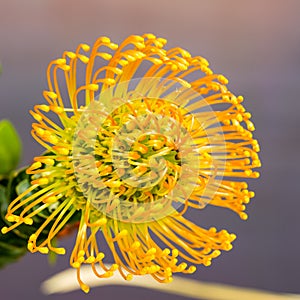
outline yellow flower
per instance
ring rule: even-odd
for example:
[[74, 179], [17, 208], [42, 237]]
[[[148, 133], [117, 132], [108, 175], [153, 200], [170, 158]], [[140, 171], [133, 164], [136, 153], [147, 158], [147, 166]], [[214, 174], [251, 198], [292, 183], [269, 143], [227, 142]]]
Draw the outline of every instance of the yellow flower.
[[[244, 207], [254, 195], [242, 178], [256, 178], [260, 175], [252, 169], [260, 167], [258, 142], [251, 136], [254, 126], [242, 104], [243, 98], [232, 94], [227, 88], [228, 80], [222, 75], [214, 74], [205, 59], [198, 56], [192, 57], [189, 52], [180, 48], [164, 49], [167, 40], [148, 34], [141, 36], [130, 36], [119, 46], [106, 37], [99, 38], [91, 48], [85, 44], [80, 44], [75, 52], [65, 51], [62, 57], [51, 62], [47, 70], [49, 91], [43, 91], [47, 104], [36, 105], [31, 113], [37, 123], [33, 124], [32, 136], [46, 149], [45, 155], [34, 158], [34, 163], [27, 169], [27, 173], [32, 175], [31, 187], [9, 204], [6, 219], [10, 222], [16, 222], [10, 227], [1, 228], [3, 234], [24, 223], [31, 226], [36, 215], [45, 212], [45, 221], [28, 240], [28, 251], [46, 253], [50, 251], [64, 255], [65, 249], [52, 246], [52, 240], [78, 211], [81, 216], [76, 242], [70, 258], [70, 265], [77, 269], [78, 280], [82, 289], [86, 292], [90, 289], [80, 280], [80, 268], [82, 264], [90, 264], [96, 276], [101, 278], [112, 276], [117, 269], [127, 281], [134, 275], [151, 274], [158, 282], [171, 282], [173, 272], [193, 273], [199, 264], [209, 266], [212, 259], [220, 255], [220, 250], [230, 251], [235, 235], [223, 230], [203, 229], [184, 217], [189, 208], [203, 209], [207, 204], [232, 209], [244, 220], [248, 218]], [[103, 243], [109, 247], [115, 263], [108, 269], [104, 263]], [[47, 237], [43, 232], [48, 227]]]

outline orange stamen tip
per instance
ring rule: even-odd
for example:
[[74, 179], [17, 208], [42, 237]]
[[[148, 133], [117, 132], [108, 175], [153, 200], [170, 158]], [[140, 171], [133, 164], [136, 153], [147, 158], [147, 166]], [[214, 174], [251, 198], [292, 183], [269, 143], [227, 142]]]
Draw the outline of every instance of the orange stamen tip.
[[173, 277], [170, 277], [166, 279], [166, 283], [170, 283], [173, 282]]
[[6, 220], [9, 222], [18, 222], [19, 218], [19, 217], [12, 215], [8, 215], [7, 217], [6, 215]]
[[114, 272], [115, 271], [119, 268], [119, 265], [117, 264], [113, 264], [110, 269], [110, 271]]
[[81, 44], [81, 49], [82, 47], [83, 51], [88, 52], [90, 50], [90, 46], [87, 44]]
[[62, 114], [60, 113], [64, 112], [64, 108], [58, 106], [52, 105], [50, 107], [51, 111], [55, 112], [53, 113]]
[[142, 244], [138, 241], [135, 241], [131, 246], [132, 249], [134, 250], [138, 249], [141, 245]]
[[151, 248], [147, 251], [146, 255], [152, 255], [156, 253], [157, 251], [157, 249], [155, 248]]
[[87, 64], [89, 62], [89, 58], [88, 57], [84, 55], [78, 54], [78, 58], [85, 64]]
[[34, 247], [32, 242], [28, 242], [27, 247], [27, 249], [31, 252], [33, 252]]
[[181, 272], [187, 268], [187, 263], [183, 262], [184, 263], [181, 263], [178, 267], [180, 271]]
[[82, 256], [78, 258], [77, 261], [78, 263], [82, 264], [85, 260], [83, 256]]
[[113, 85], [117, 82], [112, 78], [107, 78], [103, 80], [105, 81], [105, 83], [109, 85]]
[[67, 156], [69, 153], [69, 149], [64, 147], [56, 146], [52, 147], [53, 149], [54, 150], [59, 154]]
[[246, 196], [247, 197], [244, 197], [243, 203], [247, 204], [250, 203], [250, 198]]
[[36, 234], [32, 234], [29, 238], [29, 241], [36, 241], [37, 237], [37, 235]]
[[66, 253], [66, 252], [65, 248], [54, 248], [53, 251], [54, 252], [57, 254], [61, 255], [65, 255]]
[[230, 238], [232, 242], [233, 241], [238, 237], [234, 234], [230, 234]]
[[212, 254], [212, 257], [215, 258], [221, 255], [221, 251], [219, 250], [214, 250]]
[[110, 60], [112, 57], [112, 55], [108, 53], [102, 53], [101, 56], [104, 60]]
[[167, 43], [167, 39], [163, 38], [161, 38], [161, 37], [156, 40], [158, 41], [164, 45]]
[[68, 65], [64, 65], [60, 66], [60, 70], [61, 69], [65, 71], [68, 71], [72, 68]]
[[228, 80], [225, 76], [221, 75], [220, 74], [217, 78], [220, 83], [227, 85], [229, 81]]
[[243, 152], [246, 157], [250, 157], [251, 155], [250, 151], [247, 150]]
[[240, 103], [244, 101], [244, 97], [240, 95], [240, 96], [237, 97], [238, 102]]
[[81, 263], [80, 265], [80, 263], [76, 261], [77, 262], [72, 263], [71, 266], [76, 269], [80, 268]]
[[89, 264], [94, 263], [96, 259], [94, 256], [90, 256], [89, 258], [88, 256], [88, 260], [87, 258], [85, 262]]
[[64, 53], [67, 55], [65, 56], [67, 56], [71, 59], [72, 59], [76, 58], [76, 54], [74, 52], [68, 51]]
[[[181, 55], [185, 58], [191, 58], [191, 54], [187, 51], [183, 49], [181, 49]], [[167, 43], [167, 40], [166, 41]]]
[[44, 138], [46, 140], [50, 143], [54, 145], [58, 143], [59, 141], [59, 140], [56, 136], [52, 135], [49, 136]]
[[90, 289], [89, 286], [83, 283], [81, 283], [80, 286], [83, 292], [88, 293], [89, 293]]
[[143, 35], [147, 38], [147, 39], [152, 40], [156, 39], [156, 36], [154, 34], [150, 33], [147, 33]]
[[247, 220], [248, 219], [248, 215], [246, 213], [242, 212], [240, 214], [240, 218], [243, 220]]
[[[40, 105], [36, 106], [39, 107], [37, 108], [45, 112], [49, 112], [50, 108], [48, 105]], [[56, 97], [57, 97], [57, 95], [53, 93]]]
[[138, 43], [133, 44], [140, 50], [144, 49], [146, 47], [144, 43], [142, 43], [138, 42]]
[[133, 275], [131, 274], [126, 275], [126, 278], [124, 278], [128, 281], [131, 281], [133, 279]]
[[113, 276], [114, 272], [110, 271], [109, 271], [104, 274], [103, 275], [104, 278], [108, 278]]
[[228, 244], [228, 245], [225, 250], [228, 251], [232, 250], [233, 246], [232, 244]]
[[62, 65], [66, 64], [66, 59], [60, 58], [58, 59], [54, 62], [58, 65]]
[[115, 74], [120, 75], [123, 73], [123, 70], [119, 68], [114, 68], [113, 70]]
[[190, 266], [188, 270], [188, 271], [191, 275], [193, 273], [197, 270], [196, 266]]
[[35, 162], [28, 168], [31, 170], [39, 169], [42, 165], [41, 162]]
[[24, 223], [27, 225], [32, 225], [33, 223], [33, 219], [29, 218], [24, 218]]
[[96, 261], [100, 261], [104, 259], [105, 255], [105, 254], [101, 252], [102, 253], [98, 253], [96, 257]]
[[41, 178], [34, 180], [30, 183], [33, 185], [45, 185], [49, 183], [49, 179], [47, 178]]
[[6, 234], [9, 230], [8, 227], [2, 227], [1, 232], [2, 234]]
[[120, 65], [124, 67], [124, 66], [128, 65], [128, 61], [124, 60], [120, 60], [119, 63]]
[[128, 231], [125, 229], [121, 231], [118, 235], [118, 237], [124, 237], [128, 235]]
[[41, 122], [42, 122], [43, 119], [42, 116], [37, 113], [36, 113], [32, 111], [30, 111], [30, 113], [36, 121]]
[[99, 85], [97, 84], [89, 84], [88, 87], [89, 90], [96, 91], [99, 89]]
[[173, 257], [177, 257], [179, 254], [179, 253], [178, 249], [173, 249], [172, 251], [172, 255]]
[[44, 199], [43, 198], [43, 203], [54, 203], [58, 201], [56, 200], [58, 200], [56, 196], [52, 196], [48, 197]]
[[251, 191], [249, 193], [249, 197], [252, 198], [255, 196], [255, 192]]
[[209, 230], [210, 233], [216, 233], [217, 231], [218, 230], [214, 227], [211, 227]]
[[45, 133], [45, 130], [42, 129], [38, 127], [37, 127], [35, 128], [34, 128], [36, 133], [40, 136], [42, 137]]
[[246, 170], [245, 173], [246, 176], [250, 176], [252, 174], [252, 170]]
[[209, 266], [211, 265], [211, 260], [207, 259], [207, 260], [203, 262], [204, 266], [208, 267]]
[[170, 249], [167, 248], [163, 250], [162, 254], [163, 256], [167, 256], [171, 253]]
[[117, 50], [119, 46], [118, 45], [114, 43], [111, 43], [107, 45], [110, 49], [115, 50]]
[[105, 218], [101, 218], [93, 224], [96, 226], [102, 226], [106, 224], [107, 223], [107, 219]]
[[48, 254], [49, 253], [49, 249], [46, 247], [38, 247], [37, 249], [40, 253], [44, 254]]
[[55, 160], [54, 159], [46, 158], [37, 158], [37, 160], [38, 160], [42, 163], [46, 165], [53, 166], [55, 164]]
[[107, 44], [111, 43], [111, 41], [109, 37], [102, 36], [104, 37], [100, 37], [99, 40], [101, 42]]
[[44, 91], [44, 94], [51, 98], [52, 100], [56, 100], [58, 96], [57, 95], [56, 93], [49, 91]]
[[259, 178], [260, 177], [260, 173], [258, 172], [253, 172], [254, 179], [255, 178]]

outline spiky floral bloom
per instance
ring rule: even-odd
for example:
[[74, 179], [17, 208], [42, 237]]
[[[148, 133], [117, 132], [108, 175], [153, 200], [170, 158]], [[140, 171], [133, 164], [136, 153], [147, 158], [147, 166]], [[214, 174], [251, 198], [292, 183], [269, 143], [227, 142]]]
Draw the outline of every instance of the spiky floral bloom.
[[[30, 225], [35, 221], [35, 215], [44, 214], [46, 219], [28, 241], [28, 249], [32, 252], [48, 253], [49, 250], [62, 255], [66, 250], [52, 246], [52, 240], [64, 227], [73, 215], [80, 212], [81, 217], [76, 241], [70, 260], [70, 265], [78, 270], [78, 279], [82, 289], [87, 293], [88, 287], [80, 280], [80, 265], [89, 263], [97, 277], [109, 277], [117, 269], [125, 279], [130, 280], [135, 275], [151, 274], [158, 282], [169, 282], [175, 272], [194, 273], [198, 264], [209, 266], [212, 259], [220, 255], [220, 250], [230, 250], [235, 236], [224, 230], [218, 231], [214, 228], [202, 229], [183, 216], [189, 208], [203, 208], [206, 204], [228, 208], [237, 213], [242, 219], [246, 220], [245, 206], [254, 195], [240, 178], [256, 178], [260, 175], [252, 169], [260, 166], [258, 142], [252, 138], [253, 124], [250, 120], [251, 115], [243, 108], [241, 96], [236, 97], [227, 88], [228, 81], [224, 76], [213, 73], [205, 59], [199, 56], [193, 57], [187, 51], [180, 48], [165, 50], [166, 40], [150, 34], [139, 36], [130, 36], [119, 46], [113, 43], [106, 37], [99, 38], [91, 48], [81, 43], [75, 52], [64, 52], [62, 57], [51, 62], [47, 70], [47, 75], [49, 90], [43, 93], [48, 104], [36, 105], [31, 113], [37, 123], [33, 124], [32, 136], [47, 150], [45, 155], [37, 157], [27, 171], [32, 176], [31, 187], [9, 204], [6, 219], [16, 224], [1, 229], [3, 234], [24, 223]], [[103, 242], [107, 244], [115, 261], [109, 270], [104, 263]], [[100, 114], [105, 108], [100, 96], [107, 93], [111, 98], [107, 104], [115, 102], [109, 114]], [[127, 81], [140, 76], [139, 81], [133, 89]], [[87, 111], [91, 104], [98, 102], [98, 108]], [[47, 227], [49, 231], [47, 238], [40, 238]], [[183, 146], [190, 139], [189, 147]], [[191, 190], [184, 190], [185, 185]], [[65, 82], [66, 89], [61, 88]]]

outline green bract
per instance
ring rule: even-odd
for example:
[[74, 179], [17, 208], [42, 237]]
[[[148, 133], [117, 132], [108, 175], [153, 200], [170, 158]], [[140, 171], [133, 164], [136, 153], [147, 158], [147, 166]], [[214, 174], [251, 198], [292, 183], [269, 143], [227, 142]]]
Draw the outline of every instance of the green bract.
[[19, 162], [21, 156], [21, 152], [22, 148], [21, 141], [16, 131], [11, 123], [7, 120], [2, 120], [0, 123], [0, 175], [6, 175], [12, 171], [16, 168]]

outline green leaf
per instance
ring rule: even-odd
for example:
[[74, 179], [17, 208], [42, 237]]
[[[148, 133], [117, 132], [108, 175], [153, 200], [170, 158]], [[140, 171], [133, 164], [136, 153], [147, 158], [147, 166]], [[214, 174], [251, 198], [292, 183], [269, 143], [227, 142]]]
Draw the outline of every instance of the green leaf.
[[22, 148], [21, 141], [18, 134], [12, 124], [7, 120], [2, 120], [0, 123], [0, 175], [7, 175], [16, 168], [19, 162], [21, 156], [21, 152]]
[[19, 195], [26, 191], [30, 186], [30, 182], [28, 178], [26, 178], [24, 179], [16, 185], [16, 189], [17, 195]]
[[[16, 233], [19, 233], [15, 230], [8, 233], [4, 235], [0, 232], [0, 269], [6, 265], [12, 263], [16, 261], [27, 252], [27, 247], [26, 249], [28, 235], [23, 238]], [[6, 188], [0, 184], [0, 228], [11, 225], [12, 224], [8, 223], [4, 216], [5, 216], [8, 203]]]

